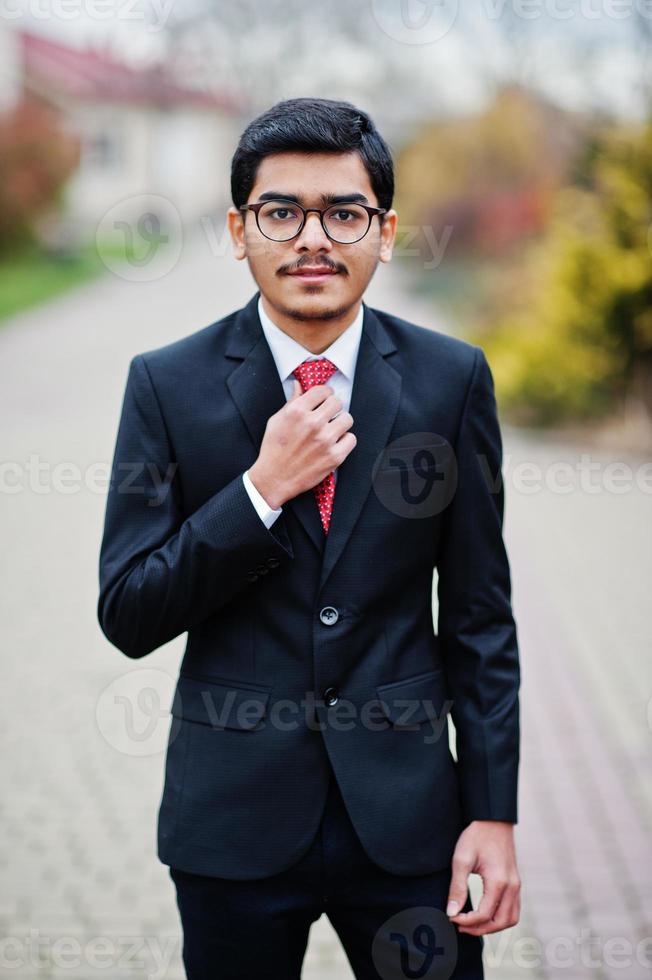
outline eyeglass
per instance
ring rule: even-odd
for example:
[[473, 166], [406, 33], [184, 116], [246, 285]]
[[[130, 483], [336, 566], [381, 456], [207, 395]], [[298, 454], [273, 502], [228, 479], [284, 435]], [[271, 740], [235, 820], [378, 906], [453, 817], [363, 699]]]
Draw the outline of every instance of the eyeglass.
[[265, 237], [273, 241], [280, 242], [288, 241], [296, 237], [304, 227], [308, 212], [314, 211], [319, 214], [323, 230], [330, 239], [340, 244], [352, 244], [362, 239], [368, 232], [373, 216], [387, 213], [387, 209], [373, 207], [357, 203], [341, 203], [324, 209], [314, 208], [305, 208], [295, 202], [281, 199], [239, 206], [240, 211], [250, 210], [254, 212], [258, 228]]

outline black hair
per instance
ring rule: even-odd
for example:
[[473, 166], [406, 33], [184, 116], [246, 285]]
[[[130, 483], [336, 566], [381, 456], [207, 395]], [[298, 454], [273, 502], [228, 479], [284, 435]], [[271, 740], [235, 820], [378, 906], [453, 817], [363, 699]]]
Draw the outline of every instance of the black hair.
[[234, 205], [238, 207], [246, 203], [255, 181], [258, 167], [263, 158], [275, 153], [290, 152], [329, 152], [338, 153], [357, 151], [365, 166], [380, 208], [391, 209], [394, 192], [394, 177], [392, 157], [388, 146], [379, 133], [369, 115], [348, 102], [306, 97], [281, 101], [250, 122], [242, 134], [231, 162], [231, 192]]

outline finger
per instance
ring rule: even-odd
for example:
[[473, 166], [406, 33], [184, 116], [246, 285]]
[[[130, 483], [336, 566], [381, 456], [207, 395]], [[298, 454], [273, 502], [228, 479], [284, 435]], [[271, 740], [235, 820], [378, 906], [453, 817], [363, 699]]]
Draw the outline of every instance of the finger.
[[513, 889], [507, 888], [503, 894], [501, 901], [490, 920], [486, 923], [473, 926], [459, 926], [457, 930], [472, 935], [482, 935], [501, 931], [518, 923], [520, 915], [520, 905], [518, 892], [514, 893]]
[[450, 918], [454, 918], [464, 906], [467, 900], [468, 892], [468, 875], [471, 870], [472, 864], [471, 860], [454, 855], [452, 863], [452, 876], [449, 891], [446, 909], [446, 913]]
[[507, 928], [508, 928], [511, 923], [507, 920], [500, 922], [492, 919], [487, 924], [466, 928], [458, 927], [458, 932], [474, 936], [482, 936], [502, 931]]
[[483, 925], [491, 921], [499, 907], [507, 887], [506, 883], [498, 882], [494, 880], [485, 883], [482, 897], [477, 909], [467, 912], [462, 912], [452, 918], [453, 922], [459, 926], [470, 926]]
[[303, 393], [302, 397], [309, 409], [314, 409], [320, 405], [328, 398], [335, 393], [333, 389], [330, 385], [321, 384], [312, 386]]
[[464, 929], [472, 935], [481, 935], [485, 932], [499, 932], [503, 929], [508, 929], [517, 924], [521, 915], [521, 903], [519, 886], [507, 889], [507, 894], [503, 899], [499, 907], [496, 911], [491, 921], [485, 926], [478, 926], [474, 928]]
[[341, 400], [334, 394], [332, 394], [316, 408], [313, 411], [320, 420], [327, 422], [338, 415], [343, 411], [343, 405]]

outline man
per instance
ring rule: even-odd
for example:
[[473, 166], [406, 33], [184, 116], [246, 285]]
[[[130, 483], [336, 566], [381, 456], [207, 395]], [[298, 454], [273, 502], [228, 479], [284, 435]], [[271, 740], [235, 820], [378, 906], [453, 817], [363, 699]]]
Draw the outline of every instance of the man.
[[[136, 356], [131, 361], [117, 439], [100, 561], [99, 620], [106, 637], [129, 657], [140, 658], [187, 630], [188, 636], [176, 690], [159, 821], [158, 852], [175, 882], [184, 935], [184, 961], [188, 978], [299, 978], [311, 923], [327, 912], [358, 978], [399, 976], [481, 978], [483, 937], [518, 921], [520, 888], [513, 837], [517, 808], [519, 658], [503, 537], [502, 447], [490, 370], [481, 348], [368, 307], [361, 299], [379, 261], [390, 262], [397, 227], [391, 154], [368, 115], [346, 102], [293, 98], [272, 108], [248, 125], [233, 156], [229, 223], [236, 259], [247, 260], [259, 290], [244, 308], [174, 343]], [[483, 896], [474, 911], [467, 891], [469, 872], [483, 876]], [[438, 573], [438, 632], [433, 631], [431, 593], [434, 568]], [[451, 752], [446, 731], [449, 712], [455, 727], [457, 759]]]

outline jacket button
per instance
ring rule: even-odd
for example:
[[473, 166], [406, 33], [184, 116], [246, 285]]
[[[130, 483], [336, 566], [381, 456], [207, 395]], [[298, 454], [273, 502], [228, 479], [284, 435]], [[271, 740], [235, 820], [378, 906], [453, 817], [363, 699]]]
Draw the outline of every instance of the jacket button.
[[324, 697], [325, 703], [329, 706], [333, 706], [338, 703], [339, 697], [339, 692], [337, 688], [333, 687], [328, 687], [324, 692]]
[[319, 616], [320, 619], [323, 624], [330, 626], [334, 625], [339, 620], [339, 614], [337, 609], [330, 606], [326, 606], [320, 611]]
[[253, 570], [251, 570], [246, 573], [246, 580], [252, 582], [258, 579], [258, 574]]
[[256, 572], [261, 575], [264, 575], [268, 574], [269, 570], [267, 566], [263, 564], [260, 564], [256, 566]]
[[271, 557], [266, 559], [266, 562], [269, 567], [272, 568], [278, 567], [280, 563], [278, 559], [275, 557]]

